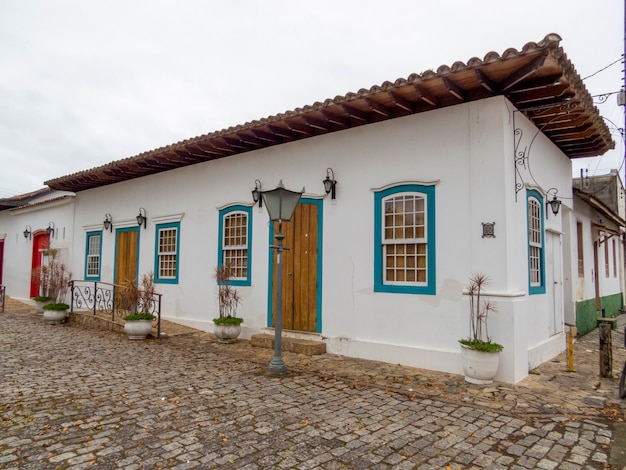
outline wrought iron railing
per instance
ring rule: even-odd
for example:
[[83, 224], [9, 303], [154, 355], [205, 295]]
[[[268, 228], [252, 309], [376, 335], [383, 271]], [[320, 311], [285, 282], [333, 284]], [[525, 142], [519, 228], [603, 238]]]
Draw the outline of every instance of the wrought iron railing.
[[[78, 280], [70, 281], [71, 303], [70, 312], [79, 311], [91, 311], [95, 315], [99, 314], [110, 315], [112, 321], [120, 320], [125, 316], [136, 311], [136, 307], [126, 294], [127, 290], [124, 286], [102, 282]], [[152, 301], [147, 303], [146, 311], [141, 313], [149, 313], [154, 315], [153, 325], [157, 330], [157, 338], [160, 338], [161, 320], [161, 300], [162, 294], [154, 293], [152, 296]]]

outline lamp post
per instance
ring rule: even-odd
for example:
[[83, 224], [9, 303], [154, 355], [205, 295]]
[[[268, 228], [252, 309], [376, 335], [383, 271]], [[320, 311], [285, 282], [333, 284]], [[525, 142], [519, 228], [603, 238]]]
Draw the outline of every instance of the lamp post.
[[287, 369], [282, 359], [282, 274], [283, 272], [281, 256], [283, 251], [287, 249], [283, 245], [285, 236], [282, 232], [282, 222], [291, 220], [296, 207], [304, 191], [300, 192], [286, 190], [281, 180], [275, 189], [261, 192], [269, 217], [271, 221], [278, 221], [278, 233], [275, 234], [276, 244], [269, 247], [276, 250], [277, 256], [276, 306], [275, 311], [275, 319], [274, 356], [269, 365], [269, 372], [275, 374], [280, 374], [285, 373]]

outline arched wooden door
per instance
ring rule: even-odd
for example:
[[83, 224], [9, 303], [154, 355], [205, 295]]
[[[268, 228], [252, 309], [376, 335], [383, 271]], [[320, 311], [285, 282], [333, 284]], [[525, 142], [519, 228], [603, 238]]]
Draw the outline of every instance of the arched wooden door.
[[[283, 222], [282, 229], [285, 235], [284, 246], [290, 249], [283, 252], [283, 288], [282, 305], [283, 329], [310, 332], [321, 332], [320, 303], [320, 295], [321, 249], [320, 216], [321, 204], [316, 200], [300, 202], [297, 207], [291, 222]], [[276, 290], [276, 255], [272, 250], [272, 277], [271, 326], [275, 322]], [[278, 224], [274, 223], [272, 236], [278, 229]]]
[[120, 285], [130, 281], [136, 284], [138, 279], [138, 258], [139, 230], [138, 226], [130, 228], [122, 228], [116, 230], [115, 263], [115, 272], [114, 283]]
[[41, 295], [45, 295], [45, 293], [40, 293], [38, 283], [35, 279], [34, 272], [43, 265], [44, 256], [46, 251], [49, 247], [49, 235], [45, 232], [40, 232], [32, 235], [33, 244], [32, 247], [31, 275], [30, 290], [30, 297], [35, 297]]

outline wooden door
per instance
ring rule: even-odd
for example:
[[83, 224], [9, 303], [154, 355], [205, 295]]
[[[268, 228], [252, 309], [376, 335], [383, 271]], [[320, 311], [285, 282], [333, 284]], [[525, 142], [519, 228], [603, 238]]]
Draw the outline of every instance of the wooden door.
[[137, 283], [138, 254], [139, 232], [139, 228], [133, 228], [129, 229], [118, 229], [116, 232], [116, 245], [115, 274], [114, 283], [119, 285], [129, 281]]
[[[283, 292], [282, 305], [283, 329], [311, 332], [317, 332], [318, 272], [318, 205], [313, 203], [299, 203], [291, 221], [283, 223], [282, 230], [285, 235], [284, 246], [290, 249], [283, 252]], [[274, 325], [276, 300], [276, 254], [273, 252], [272, 323]], [[278, 232], [278, 223], [274, 224], [274, 233]]]
[[32, 235], [33, 243], [32, 253], [31, 272], [30, 297], [35, 297], [41, 295], [45, 295], [45, 293], [40, 293], [38, 283], [33, 275], [38, 268], [42, 266], [44, 254], [49, 247], [49, 236], [45, 231]]

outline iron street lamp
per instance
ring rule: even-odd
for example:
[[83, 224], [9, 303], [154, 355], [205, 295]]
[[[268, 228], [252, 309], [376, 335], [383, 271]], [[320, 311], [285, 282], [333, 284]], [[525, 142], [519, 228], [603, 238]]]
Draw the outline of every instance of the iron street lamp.
[[277, 256], [276, 306], [275, 311], [275, 319], [274, 356], [269, 365], [269, 372], [275, 374], [280, 374], [285, 373], [287, 369], [282, 359], [282, 276], [283, 270], [281, 258], [282, 252], [288, 248], [283, 247], [283, 243], [285, 236], [282, 232], [282, 222], [291, 220], [297, 205], [304, 191], [300, 192], [286, 190], [281, 180], [275, 189], [267, 191], [260, 191], [271, 221], [278, 221], [278, 233], [275, 234], [277, 244], [269, 247], [276, 250]]
[[[550, 188], [550, 189], [546, 191], [547, 196], [549, 196], [553, 191], [553, 199], [546, 202], [546, 209], [550, 207], [554, 216], [558, 214], [561, 204], [561, 202], [557, 197], [558, 190], [555, 188]], [[547, 217], [547, 212], [546, 214], [546, 219]]]
[[262, 207], [262, 200], [263, 202], [261, 195], [261, 184], [260, 180], [256, 179], [255, 182], [255, 188], [251, 191], [253, 199], [254, 202], [259, 204], [259, 207]]

